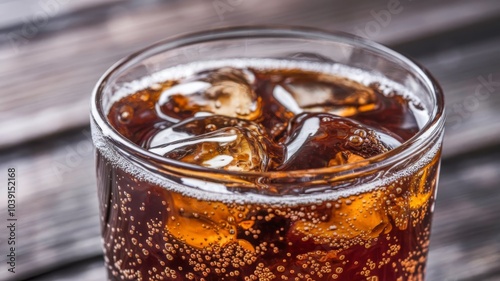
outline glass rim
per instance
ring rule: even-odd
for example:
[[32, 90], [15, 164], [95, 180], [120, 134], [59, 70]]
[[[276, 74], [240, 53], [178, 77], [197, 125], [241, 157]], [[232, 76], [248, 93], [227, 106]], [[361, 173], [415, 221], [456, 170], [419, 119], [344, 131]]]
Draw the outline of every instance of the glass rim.
[[[436, 80], [427, 69], [411, 59], [381, 44], [351, 34], [338, 31], [326, 31], [314, 28], [291, 26], [240, 26], [236, 27], [222, 28], [192, 33], [187, 33], [167, 38], [140, 50], [118, 61], [107, 70], [99, 80], [93, 90], [91, 100], [91, 117], [108, 141], [112, 142], [119, 150], [128, 152], [129, 156], [138, 157], [140, 161], [152, 161], [162, 164], [163, 168], [170, 167], [187, 172], [200, 172], [206, 175], [228, 175], [240, 177], [289, 178], [298, 178], [316, 176], [324, 176], [333, 177], [359, 174], [389, 166], [415, 154], [418, 150], [428, 145], [444, 126], [444, 98], [442, 89]], [[232, 39], [257, 39], [260, 38], [293, 39], [308, 39], [313, 40], [345, 43], [354, 47], [367, 49], [391, 58], [396, 59], [411, 70], [430, 92], [434, 107], [429, 112], [429, 119], [416, 134], [399, 146], [389, 151], [355, 163], [323, 168], [287, 171], [266, 171], [262, 172], [246, 171], [231, 171], [208, 168], [171, 159], [153, 153], [132, 142], [124, 137], [109, 124], [103, 106], [100, 102], [104, 89], [114, 75], [134, 64], [155, 55], [182, 47], [206, 42], [221, 41]]]

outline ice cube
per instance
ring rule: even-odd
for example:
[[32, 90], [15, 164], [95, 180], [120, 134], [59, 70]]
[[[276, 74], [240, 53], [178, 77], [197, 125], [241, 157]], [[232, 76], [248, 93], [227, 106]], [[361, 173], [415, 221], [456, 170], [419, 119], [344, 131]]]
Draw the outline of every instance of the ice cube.
[[275, 85], [272, 81], [264, 80], [257, 82], [256, 91], [262, 98], [262, 116], [258, 119], [274, 142], [278, 141], [285, 131], [289, 121], [294, 115], [300, 113], [301, 111], [294, 99], [284, 88], [279, 85]]
[[[326, 113], [303, 113], [296, 116], [289, 125], [288, 132], [282, 140], [286, 149], [283, 163], [277, 170], [291, 170], [320, 168], [358, 162], [370, 157], [386, 152], [400, 143], [397, 140], [381, 131], [377, 131], [350, 119], [341, 117]], [[389, 143], [385, 143], [382, 139], [386, 140]]]
[[[373, 110], [377, 107], [377, 97], [374, 91], [370, 88], [359, 83], [342, 77], [322, 75], [318, 75], [315, 77], [292, 78], [282, 83], [282, 89], [280, 85], [279, 95], [283, 98], [277, 100], [285, 100], [287, 104], [292, 106], [287, 106], [292, 112], [299, 113], [302, 111], [315, 112], [326, 112], [342, 116], [351, 116], [361, 112]], [[295, 104], [291, 102], [289, 96], [293, 97]]]
[[190, 118], [162, 130], [153, 135], [146, 146], [151, 152], [178, 160], [211, 168], [230, 170], [253, 171], [265, 171], [270, 165], [277, 166], [276, 162], [282, 162], [283, 148], [272, 143], [264, 129], [258, 124], [251, 121], [217, 115], [207, 116]]
[[249, 121], [217, 115], [212, 115], [208, 116], [202, 116], [190, 118], [166, 128], [164, 128], [152, 136], [148, 142], [148, 147], [153, 147], [181, 140], [187, 139], [194, 136], [200, 135], [217, 130], [218, 129], [229, 127], [243, 127], [252, 131], [254, 135], [264, 135], [265, 133], [258, 124]]
[[375, 83], [370, 86], [377, 91], [375, 91], [377, 98], [377, 106], [373, 109], [366, 111], [359, 112], [351, 118], [368, 125], [376, 127], [382, 124], [386, 130], [391, 132], [404, 142], [412, 137], [418, 132], [419, 124], [417, 116], [418, 111], [411, 110], [409, 104], [409, 99], [396, 93], [391, 93], [385, 96], [379, 88], [381, 86]]
[[207, 117], [191, 119], [186, 122], [183, 122], [158, 133], [152, 140], [149, 150], [154, 153], [173, 159], [210, 168], [234, 171], [264, 171], [268, 164], [268, 159], [264, 142], [262, 140], [263, 135], [258, 125], [245, 121], [222, 116]]
[[281, 86], [280, 85], [276, 85], [273, 92], [273, 97], [286, 108], [291, 112], [295, 114], [299, 114], [303, 112], [303, 109], [298, 105], [297, 101], [291, 94], [291, 93], [286, 90]]
[[199, 74], [193, 78], [183, 81], [166, 90], [162, 93], [156, 106], [158, 115], [167, 120], [174, 122], [195, 116], [195, 113], [204, 112], [249, 120], [253, 120], [261, 115], [260, 104], [260, 100], [254, 92], [252, 85], [254, 79], [253, 75], [250, 71], [231, 68], [221, 68], [221, 69], [206, 71]]

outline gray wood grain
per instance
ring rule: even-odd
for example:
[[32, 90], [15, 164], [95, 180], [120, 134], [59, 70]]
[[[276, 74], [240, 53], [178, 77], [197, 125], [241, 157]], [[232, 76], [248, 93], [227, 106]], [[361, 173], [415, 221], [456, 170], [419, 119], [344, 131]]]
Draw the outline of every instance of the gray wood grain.
[[497, 37], [480, 43], [452, 49], [416, 58], [431, 71], [442, 86], [445, 96], [447, 116], [445, 147], [443, 152], [445, 156], [452, 156], [500, 143], [500, 49], [500, 33]]
[[6, 29], [10, 27], [15, 26], [35, 24], [42, 28], [47, 25], [50, 20], [56, 18], [64, 16], [64, 15], [100, 5], [120, 2], [120, 0], [91, 0], [81, 1], [63, 0], [49, 1], [27, 0], [4, 0], [0, 2], [0, 29]]
[[[8, 167], [14, 167], [17, 171], [17, 200], [16, 204], [17, 230], [16, 237], [17, 273], [13, 275], [7, 271], [3, 249], [0, 259], [0, 280], [18, 280], [96, 255], [100, 252], [100, 234], [94, 170], [93, 165], [93, 153], [91, 140], [83, 132], [29, 146], [0, 156], [0, 167], [2, 181], [6, 182], [6, 172]], [[2, 227], [0, 245], [5, 246], [6, 230]], [[0, 209], [7, 210], [6, 200], [1, 200]], [[2, 212], [0, 217], [2, 222], [6, 221], [5, 216], [7, 212]]]
[[500, 145], [490, 151], [460, 161], [452, 160], [443, 162], [433, 223], [430, 251], [428, 262], [428, 274], [429, 280], [457, 281], [488, 280], [500, 280], [500, 203], [500, 193], [498, 189], [500, 180]]
[[90, 259], [85, 261], [74, 265], [68, 266], [63, 269], [48, 273], [37, 277], [31, 278], [25, 281], [71, 281], [78, 280], [87, 281], [91, 281], [106, 280], [106, 274], [104, 265], [104, 261], [102, 257]]

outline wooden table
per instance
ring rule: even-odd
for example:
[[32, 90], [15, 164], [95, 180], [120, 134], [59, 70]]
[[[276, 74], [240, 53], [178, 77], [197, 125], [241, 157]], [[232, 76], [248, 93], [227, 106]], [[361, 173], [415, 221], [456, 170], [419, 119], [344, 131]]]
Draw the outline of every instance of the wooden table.
[[[283, 24], [304, 25], [359, 34], [387, 45], [414, 58], [426, 66], [442, 84], [446, 97], [448, 117], [438, 198], [435, 213], [427, 276], [430, 281], [475, 280], [500, 280], [500, 3], [496, 0], [415, 1], [407, 0], [362, 0], [352, 4], [342, 0], [234, 1], [221, 0], [209, 1], [135, 1], [101, 0], [73, 1], [67, 0], [3, 0], [0, 5], [0, 177], [5, 184], [7, 167], [16, 167], [18, 181], [16, 213], [17, 223], [16, 274], [9, 273], [6, 266], [7, 230], [3, 225], [0, 231], [0, 280], [106, 280], [100, 246], [98, 213], [92, 147], [88, 126], [90, 93], [99, 76], [114, 62], [133, 51], [166, 37], [180, 33], [224, 26], [247, 24]], [[7, 191], [2, 187], [0, 220], [4, 223], [7, 218]], [[387, 14], [388, 5], [397, 5], [397, 9]]]

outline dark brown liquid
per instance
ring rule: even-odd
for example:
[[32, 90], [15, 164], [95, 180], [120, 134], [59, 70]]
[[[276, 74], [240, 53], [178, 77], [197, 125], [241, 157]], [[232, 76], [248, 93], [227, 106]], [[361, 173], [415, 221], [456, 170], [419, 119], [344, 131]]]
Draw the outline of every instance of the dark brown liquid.
[[[271, 171], [276, 170], [295, 170], [328, 167], [371, 157], [385, 152], [407, 140], [419, 130], [415, 117], [408, 105], [409, 101], [399, 95], [386, 96], [379, 91], [377, 83], [368, 87], [351, 80], [323, 74], [296, 70], [264, 71], [223, 68], [204, 72], [179, 81], [169, 81], [153, 89], [142, 90], [115, 103], [108, 116], [111, 123], [121, 134], [140, 145], [166, 157], [208, 167], [217, 166], [209, 160], [219, 155], [228, 155], [234, 158], [229, 164], [218, 168], [230, 170]], [[198, 112], [206, 112], [211, 116], [195, 117]], [[163, 130], [167, 137], [160, 137]]]
[[[292, 205], [280, 204], [231, 202], [189, 197], [131, 174], [111, 162], [98, 150], [97, 163], [105, 254], [110, 280], [363, 280], [378, 281], [422, 280], [428, 245], [431, 211], [437, 176], [439, 152], [430, 163], [400, 177], [381, 188], [318, 202], [305, 202]], [[125, 137], [153, 152], [177, 160], [217, 169], [253, 171], [280, 171], [328, 167], [357, 162], [388, 151], [410, 138], [418, 131], [417, 121], [409, 106], [410, 101], [396, 94], [384, 95], [376, 83], [367, 87], [351, 80], [323, 74], [298, 70], [277, 70], [233, 69], [225, 68], [205, 72], [177, 81], [169, 81], [123, 98], [112, 106], [108, 116], [110, 123]], [[191, 89], [178, 87], [192, 82]], [[196, 117], [200, 112], [211, 113]]]

